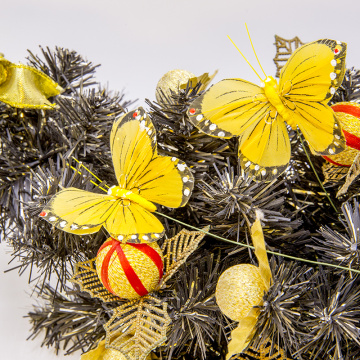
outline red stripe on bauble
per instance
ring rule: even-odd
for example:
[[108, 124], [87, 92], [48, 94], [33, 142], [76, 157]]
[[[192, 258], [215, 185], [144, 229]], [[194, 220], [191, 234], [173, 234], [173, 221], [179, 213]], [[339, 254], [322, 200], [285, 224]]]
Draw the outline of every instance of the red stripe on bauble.
[[133, 288], [139, 296], [144, 296], [148, 294], [147, 290], [144, 286], [134, 270], [131, 266], [128, 260], [125, 255], [121, 246], [119, 242], [119, 246], [116, 249], [118, 257], [120, 261], [120, 263], [129, 282]]
[[350, 167], [350, 165], [346, 165], [338, 163], [334, 161], [328, 157], [327, 156], [323, 156], [324, 159], [333, 164], [338, 166], [345, 167]]
[[135, 248], [142, 252], [146, 255], [151, 259], [158, 269], [159, 273], [159, 281], [160, 281], [163, 275], [163, 262], [160, 255], [159, 255], [157, 251], [147, 244], [134, 244], [130, 243], [127, 245], [130, 245]]
[[108, 246], [111, 246], [111, 248], [106, 254], [103, 260], [101, 268], [101, 280], [106, 289], [112, 293], [112, 294], [116, 295], [116, 294], [112, 289], [109, 281], [108, 272], [110, 260], [112, 255], [117, 248], [119, 242], [115, 240], [111, 240], [113, 241], [106, 242], [102, 245], [98, 252], [98, 254], [99, 254], [101, 250]]
[[336, 112], [340, 112], [344, 113], [349, 114], [358, 118], [360, 117], [360, 107], [355, 106], [351, 105], [340, 104], [336, 104], [331, 106], [332, 110]]
[[360, 150], [360, 138], [352, 134], [345, 130], [342, 130], [345, 136], [346, 140], [346, 145], [357, 150]]

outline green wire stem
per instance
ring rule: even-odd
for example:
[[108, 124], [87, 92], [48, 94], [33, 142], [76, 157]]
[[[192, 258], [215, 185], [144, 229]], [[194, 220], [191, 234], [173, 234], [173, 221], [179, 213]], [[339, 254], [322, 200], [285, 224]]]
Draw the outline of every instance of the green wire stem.
[[[255, 247], [247, 244], [242, 243], [227, 239], [222, 237], [203, 230], [193, 226], [185, 223], [169, 216], [158, 212], [154, 212], [158, 215], [162, 216], [178, 223], [189, 228], [202, 232], [212, 237], [220, 240], [226, 242], [239, 246], [248, 248], [255, 249]], [[296, 257], [268, 250], [266, 250], [267, 253], [302, 262], [310, 263], [310, 264], [327, 266], [337, 268], [348, 271], [360, 274], [360, 270], [353, 269], [346, 267], [338, 265], [327, 263], [314, 261]]]
[[297, 128], [297, 132], [304, 150], [307, 158], [312, 169], [320, 185], [329, 201], [331, 205], [338, 214], [339, 212], [338, 210], [332, 201], [331, 198], [326, 190], [323, 185], [313, 164], [307, 150], [302, 138], [302, 136]]

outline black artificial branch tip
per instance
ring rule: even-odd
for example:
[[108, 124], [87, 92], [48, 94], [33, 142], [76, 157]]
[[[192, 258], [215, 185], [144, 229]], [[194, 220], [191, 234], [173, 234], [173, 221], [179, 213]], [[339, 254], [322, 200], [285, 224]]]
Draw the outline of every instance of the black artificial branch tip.
[[314, 276], [315, 270], [306, 266], [301, 266], [297, 263], [284, 261], [284, 259], [273, 256], [270, 261], [270, 266], [272, 271], [273, 277], [272, 285], [264, 297], [262, 306], [260, 306], [260, 313], [258, 321], [256, 325], [256, 332], [252, 339], [251, 346], [257, 348], [269, 339], [271, 340], [273, 353], [276, 353], [274, 345], [276, 345], [284, 350], [289, 356], [300, 348], [305, 336], [303, 325], [302, 304], [306, 299], [307, 293], [313, 285], [312, 277]]
[[317, 251], [320, 256], [320, 261], [335, 263], [339, 265], [356, 269], [360, 269], [360, 216], [359, 203], [355, 198], [352, 207], [349, 201], [342, 205], [342, 209], [344, 220], [340, 219], [340, 224], [343, 228], [338, 231], [331, 228], [331, 226], [325, 225], [320, 228], [319, 233], [322, 237], [314, 237], [315, 244], [310, 246]]
[[169, 308], [169, 314], [172, 319], [172, 324], [169, 331], [165, 350], [167, 359], [180, 359], [184, 355], [193, 359], [219, 359], [220, 351], [224, 357], [227, 343], [225, 334], [229, 331], [230, 324], [227, 319], [223, 316], [216, 303], [215, 296], [215, 290], [218, 279], [223, 269], [223, 265], [220, 264], [220, 256], [213, 253], [205, 253], [192, 257], [191, 261], [183, 266], [179, 272], [170, 282], [171, 291], [166, 291]]
[[237, 142], [235, 138], [229, 139], [223, 139], [210, 137], [202, 133], [190, 123], [189, 119], [186, 113], [189, 105], [199, 94], [200, 82], [192, 87], [188, 84], [185, 90], [181, 90], [178, 94], [174, 93], [171, 97], [165, 96], [164, 101], [160, 104], [153, 103], [147, 100], [147, 102], [150, 107], [150, 116], [157, 131], [158, 152], [165, 155], [178, 157], [186, 161], [187, 165], [191, 167], [195, 179], [200, 179], [211, 170], [212, 165], [216, 163], [221, 169], [229, 160], [233, 165], [237, 164]]
[[95, 69], [101, 65], [94, 65], [90, 62], [86, 60], [80, 55], [74, 51], [60, 47], [55, 47], [54, 51], [46, 47], [45, 49], [40, 46], [43, 59], [39, 56], [34, 54], [28, 49], [29, 55], [28, 59], [30, 65], [36, 68], [52, 78], [55, 81], [64, 89], [64, 95], [70, 94], [80, 87], [85, 87], [98, 84], [97, 83], [94, 78]]
[[[75, 296], [69, 295], [64, 295], [60, 293], [47, 284], [43, 289], [35, 288], [35, 290], [43, 300], [44, 304], [35, 306], [33, 311], [29, 312], [28, 316], [32, 325], [31, 333], [28, 339], [33, 339], [38, 336], [43, 335], [42, 345], [55, 348], [56, 352], [61, 349], [66, 351], [66, 355], [80, 350], [85, 352], [92, 348], [100, 341], [105, 338], [105, 332], [103, 325], [110, 319], [114, 305], [106, 304], [97, 299], [91, 298], [88, 294], [82, 293]], [[66, 288], [67, 292], [71, 292], [71, 288]]]
[[[57, 283], [57, 289], [61, 290], [66, 287], [67, 281], [72, 277], [75, 264], [95, 256], [99, 247], [107, 237], [101, 230], [97, 235], [79, 236], [64, 232], [58, 229], [53, 229], [51, 225], [38, 216], [44, 206], [54, 194], [63, 188], [74, 187], [85, 190], [95, 190], [89, 174], [80, 175], [78, 165], [78, 171], [74, 171], [67, 166], [65, 160], [60, 157], [56, 163], [49, 159], [48, 165], [31, 170], [28, 187], [29, 191], [27, 202], [23, 204], [23, 218], [26, 226], [22, 232], [18, 228], [12, 229], [7, 229], [7, 240], [13, 247], [12, 257], [21, 263], [15, 267], [21, 273], [30, 268], [29, 281], [36, 281], [40, 289], [55, 275]], [[34, 266], [38, 271], [32, 272]]]
[[351, 278], [344, 274], [339, 277], [335, 277], [330, 273], [320, 270], [319, 274], [316, 278], [316, 284], [312, 288], [308, 295], [308, 300], [304, 302], [303, 307], [304, 318], [303, 325], [306, 332], [306, 339], [296, 354], [304, 354], [304, 358], [310, 360], [322, 358], [330, 358], [334, 360], [350, 359], [348, 356], [354, 346], [358, 348], [360, 345], [359, 332], [360, 334], [360, 311], [359, 307], [360, 295], [360, 287], [357, 278]]

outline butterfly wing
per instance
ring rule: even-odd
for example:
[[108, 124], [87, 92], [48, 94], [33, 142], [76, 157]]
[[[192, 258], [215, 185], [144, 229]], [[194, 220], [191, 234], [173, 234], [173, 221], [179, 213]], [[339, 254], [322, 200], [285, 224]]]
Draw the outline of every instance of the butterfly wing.
[[282, 118], [275, 112], [270, 112], [258, 120], [255, 124], [244, 131], [239, 138], [239, 155], [241, 166], [246, 171], [252, 175], [263, 180], [270, 180], [278, 176], [287, 168], [291, 152], [289, 137], [286, 126]]
[[74, 188], [67, 188], [54, 195], [49, 202], [43, 209], [40, 216], [61, 230], [78, 235], [89, 234], [97, 232], [105, 222], [114, 209], [113, 197], [106, 195], [98, 194]]
[[121, 206], [117, 206], [107, 219], [104, 225], [112, 237], [121, 241], [134, 243], [149, 242], [156, 241], [164, 235], [164, 228], [162, 224], [153, 214], [134, 202], [123, 202]]
[[211, 136], [227, 138], [240, 135], [246, 129], [256, 122], [266, 114], [271, 106], [265, 96], [263, 88], [249, 82], [239, 79], [225, 79], [212, 86], [209, 90], [192, 102], [189, 108], [188, 113], [189, 118], [193, 125], [203, 132]]
[[110, 137], [110, 144], [115, 174], [120, 187], [126, 189], [130, 190], [129, 184], [133, 183], [145, 170], [156, 152], [156, 133], [153, 124], [142, 107], [134, 111], [129, 112], [117, 120], [113, 125]]
[[294, 119], [309, 145], [312, 152], [317, 155], [334, 155], [344, 150], [346, 141], [342, 132], [340, 124], [333, 111], [329, 106], [323, 103], [317, 102], [306, 103], [296, 102], [296, 111], [294, 111]]
[[126, 200], [107, 195], [98, 194], [74, 188], [69, 188], [61, 191], [54, 196], [41, 212], [40, 216], [61, 230], [78, 235], [90, 234], [99, 231], [102, 226], [106, 228], [111, 236], [116, 239], [132, 242], [152, 241], [157, 240], [163, 235], [164, 228], [160, 221], [152, 214], [137, 204]]
[[324, 155], [334, 154], [342, 151], [345, 145], [345, 140], [340, 128], [340, 126], [332, 110], [327, 104], [342, 82], [345, 72], [346, 44], [337, 41], [326, 39], [316, 41], [306, 44], [295, 51], [281, 71], [279, 86], [280, 91], [284, 103], [293, 113], [293, 120], [299, 127], [309, 144], [312, 151], [317, 154]]
[[141, 107], [136, 110], [128, 113], [116, 122], [113, 127], [111, 135], [111, 146], [115, 171], [120, 187], [130, 190], [145, 198], [146, 200], [170, 207], [176, 208], [186, 204], [190, 196], [194, 183], [192, 174], [186, 164], [174, 157], [163, 156], [157, 155], [156, 144], [156, 135], [154, 127], [146, 113]]

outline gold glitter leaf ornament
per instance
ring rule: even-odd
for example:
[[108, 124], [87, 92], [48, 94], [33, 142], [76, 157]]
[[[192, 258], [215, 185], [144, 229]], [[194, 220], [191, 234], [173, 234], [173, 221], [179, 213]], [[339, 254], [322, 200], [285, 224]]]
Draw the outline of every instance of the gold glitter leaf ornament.
[[[190, 254], [194, 252], [198, 246], [200, 242], [204, 237], [205, 233], [201, 231], [189, 231], [183, 228], [180, 232], [173, 237], [165, 240], [163, 244], [162, 249], [164, 256], [164, 275], [159, 285], [159, 288], [162, 288], [165, 284], [172, 276], [182, 264], [184, 264]], [[210, 228], [206, 226], [203, 230], [207, 232]]]
[[273, 60], [276, 66], [276, 77], [279, 77], [281, 69], [283, 68], [285, 64], [289, 59], [293, 52], [298, 48], [305, 44], [297, 37], [292, 38], [294, 39], [284, 39], [277, 35], [275, 35], [276, 54]]
[[71, 280], [74, 283], [79, 284], [81, 291], [84, 291], [88, 293], [93, 297], [98, 298], [105, 302], [110, 302], [119, 301], [119, 297], [109, 292], [104, 286], [100, 280], [97, 273], [95, 263], [96, 265], [96, 258], [82, 262], [77, 263], [75, 266], [75, 273]]
[[117, 350], [128, 360], [144, 360], [151, 351], [166, 341], [167, 326], [170, 324], [171, 320], [167, 312], [167, 304], [151, 296], [145, 296], [137, 300], [130, 301], [123, 305], [115, 309], [112, 318], [104, 326], [106, 333], [106, 347]]
[[33, 67], [21, 64], [13, 64], [0, 55], [0, 101], [17, 108], [46, 109], [52, 109], [56, 105], [50, 103], [47, 98], [59, 95], [63, 90], [59, 85], [48, 76]]

